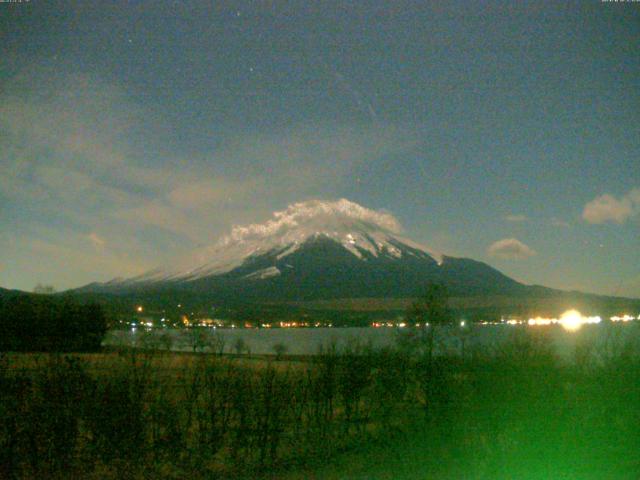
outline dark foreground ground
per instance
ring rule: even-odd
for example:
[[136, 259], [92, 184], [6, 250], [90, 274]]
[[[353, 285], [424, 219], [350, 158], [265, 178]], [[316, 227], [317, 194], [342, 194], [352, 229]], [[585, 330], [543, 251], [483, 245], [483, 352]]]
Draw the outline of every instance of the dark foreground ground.
[[0, 365], [0, 478], [115, 478], [417, 479], [640, 479], [640, 353], [633, 345], [613, 344], [595, 351], [588, 345], [578, 346], [571, 364], [559, 362], [547, 345], [544, 329], [533, 333], [518, 330], [510, 343], [499, 350], [466, 352], [464, 357], [432, 359], [421, 342], [399, 342], [399, 348], [377, 351], [356, 345], [341, 353], [330, 350], [305, 360], [232, 358], [207, 355], [125, 352], [69, 356], [25, 354], [5, 354]]

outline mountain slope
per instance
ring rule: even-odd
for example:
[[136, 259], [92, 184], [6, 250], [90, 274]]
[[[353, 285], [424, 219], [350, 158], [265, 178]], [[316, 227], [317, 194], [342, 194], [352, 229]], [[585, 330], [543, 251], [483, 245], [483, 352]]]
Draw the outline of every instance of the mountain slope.
[[391, 214], [373, 211], [343, 199], [336, 202], [309, 201], [291, 205], [288, 209], [274, 214], [274, 218], [265, 223], [238, 227], [216, 244], [198, 251], [170, 267], [154, 270], [135, 278], [88, 285], [82, 291], [150, 294], [170, 291], [185, 292], [225, 299], [266, 300], [300, 300], [367, 297], [394, 298], [417, 296], [428, 282], [441, 282], [448, 286], [453, 295], [510, 294], [523, 294], [527, 288], [482, 262], [440, 255], [400, 235], [400, 226]]

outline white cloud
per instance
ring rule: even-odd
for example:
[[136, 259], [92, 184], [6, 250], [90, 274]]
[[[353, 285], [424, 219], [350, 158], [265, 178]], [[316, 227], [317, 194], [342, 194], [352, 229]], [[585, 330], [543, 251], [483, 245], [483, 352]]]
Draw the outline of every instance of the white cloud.
[[536, 255], [537, 252], [522, 242], [514, 238], [504, 238], [506, 239], [499, 240], [490, 245], [487, 250], [488, 255], [504, 259], [524, 259]]
[[329, 201], [313, 200], [292, 204], [284, 210], [273, 213], [273, 219], [261, 224], [253, 224], [245, 226], [235, 226], [232, 230], [231, 234], [223, 239], [223, 243], [237, 242], [266, 237], [284, 232], [292, 228], [303, 226], [312, 231], [316, 225], [323, 227], [327, 224], [328, 219], [345, 223], [363, 222], [390, 232], [399, 233], [402, 229], [397, 219], [391, 213], [369, 209], [345, 199], [341, 199], [337, 201]]
[[609, 194], [604, 194], [587, 203], [584, 208], [582, 216], [585, 221], [592, 224], [600, 224], [610, 222], [621, 224], [625, 222], [631, 217], [638, 215], [640, 212], [640, 188], [636, 188], [629, 191], [619, 199]]
[[528, 217], [524, 215], [520, 214], [511, 214], [513, 215], [509, 215], [505, 216], [505, 220], [509, 222], [513, 222], [517, 223], [524, 222], [528, 220]]

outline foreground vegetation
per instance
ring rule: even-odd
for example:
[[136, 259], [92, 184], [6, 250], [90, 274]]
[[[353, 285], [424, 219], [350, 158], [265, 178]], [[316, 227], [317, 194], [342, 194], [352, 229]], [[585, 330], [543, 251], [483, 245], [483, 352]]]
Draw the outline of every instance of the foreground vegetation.
[[640, 355], [631, 346], [617, 345], [596, 352], [586, 344], [579, 347], [572, 363], [562, 363], [555, 357], [543, 335], [518, 329], [511, 342], [491, 351], [467, 351], [464, 358], [431, 357], [427, 344], [419, 338], [401, 339], [396, 349], [376, 350], [357, 344], [339, 352], [332, 348], [304, 361], [127, 351], [90, 355], [4, 354], [0, 368], [0, 478], [322, 478], [547, 479], [636, 479], [640, 474]]
[[0, 296], [0, 352], [7, 351], [81, 352], [96, 351], [100, 349], [101, 342], [108, 328], [103, 308], [97, 304], [83, 304], [71, 295], [60, 295], [62, 296], [21, 294], [4, 298]]

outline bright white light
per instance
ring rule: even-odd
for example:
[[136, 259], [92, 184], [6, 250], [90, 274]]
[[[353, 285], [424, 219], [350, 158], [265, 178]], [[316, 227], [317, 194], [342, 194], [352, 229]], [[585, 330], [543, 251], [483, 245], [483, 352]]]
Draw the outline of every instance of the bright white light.
[[576, 310], [567, 310], [561, 317], [559, 321], [564, 328], [569, 331], [574, 331], [580, 328], [584, 324], [597, 324], [601, 322], [601, 318], [598, 316], [586, 317]]
[[572, 309], [563, 313], [560, 318], [541, 318], [543, 317], [530, 318], [526, 323], [530, 326], [543, 326], [559, 324], [568, 331], [574, 331], [580, 328], [584, 324], [597, 324], [601, 322], [601, 318], [598, 316], [585, 317], [577, 310]]
[[565, 330], [571, 331], [575, 331], [579, 329], [582, 325], [582, 315], [576, 310], [568, 310], [562, 314], [560, 318], [560, 322], [562, 326]]
[[465, 327], [466, 323], [465, 320], [463, 320], [460, 322], [460, 326], [462, 327]]

